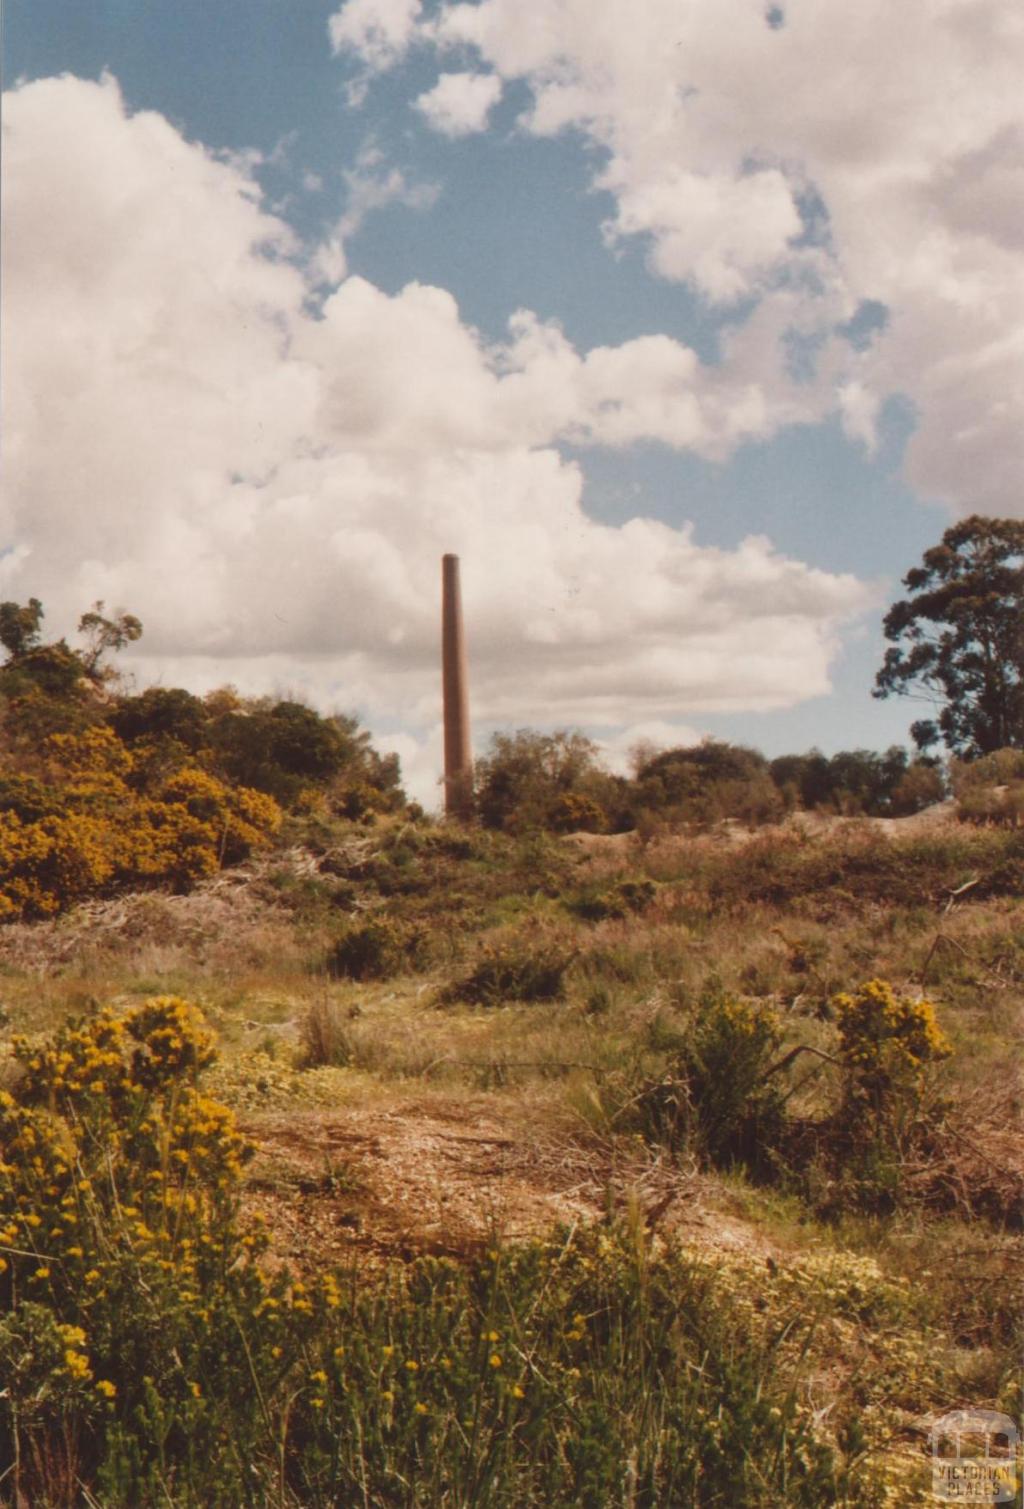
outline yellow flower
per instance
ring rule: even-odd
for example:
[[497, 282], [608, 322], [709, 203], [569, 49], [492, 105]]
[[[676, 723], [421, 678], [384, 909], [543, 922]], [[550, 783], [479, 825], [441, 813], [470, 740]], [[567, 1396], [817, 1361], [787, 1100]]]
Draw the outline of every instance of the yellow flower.
[[490, 1355], [489, 1360], [490, 1366], [495, 1369], [500, 1368], [502, 1364], [502, 1359], [500, 1355], [495, 1352]]
[[49, 1278], [51, 1271], [49, 1267], [44, 1265], [37, 1268], [31, 1276], [33, 1281], [43, 1281]]
[[311, 1381], [317, 1383], [327, 1383], [327, 1374], [322, 1370], [318, 1370], [311, 1374]]
[[513, 1397], [520, 1399], [525, 1398], [524, 1390], [518, 1385], [514, 1385], [511, 1390]]
[[419, 1367], [419, 1363], [413, 1360], [408, 1360], [405, 1364], [406, 1369], [412, 1372], [418, 1371]]
[[112, 1399], [116, 1396], [117, 1390], [115, 1384], [106, 1379], [102, 1379], [96, 1382], [96, 1390], [107, 1399]]
[[202, 1395], [201, 1387], [198, 1382], [189, 1382], [189, 1388], [194, 1398], [199, 1399]]
[[417, 1402], [415, 1406], [415, 1412], [420, 1415], [425, 1415], [429, 1412], [427, 1406], [421, 1402]]

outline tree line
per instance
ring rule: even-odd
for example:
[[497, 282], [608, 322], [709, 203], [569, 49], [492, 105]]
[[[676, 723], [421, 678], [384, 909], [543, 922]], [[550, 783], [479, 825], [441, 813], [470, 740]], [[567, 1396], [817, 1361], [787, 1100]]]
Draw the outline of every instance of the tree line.
[[632, 778], [615, 777], [603, 769], [596, 746], [578, 733], [521, 731], [496, 735], [476, 770], [479, 819], [488, 827], [623, 830], [656, 818], [693, 823], [732, 817], [748, 821], [769, 821], [797, 808], [876, 816], [906, 816], [943, 797], [946, 789], [939, 745], [957, 762], [956, 781], [972, 785], [964, 767], [1006, 772], [1020, 762], [996, 759], [999, 751], [1024, 750], [1024, 522], [973, 515], [951, 527], [902, 580], [908, 595], [891, 606], [882, 625], [889, 644], [874, 684], [874, 697], [904, 696], [927, 704], [929, 715], [912, 723], [913, 752], [896, 745], [881, 753], [858, 748], [827, 756], [816, 749], [769, 760], [755, 749], [711, 739], [685, 749], [637, 750]]
[[476, 772], [477, 812], [483, 826], [515, 832], [528, 830], [622, 832], [656, 823], [664, 825], [704, 825], [730, 818], [749, 823], [775, 822], [794, 810], [822, 810], [846, 815], [899, 816], [908, 814], [944, 797], [945, 787], [939, 760], [895, 746], [881, 754], [865, 749], [840, 752], [830, 757], [815, 749], [770, 760], [754, 748], [714, 739], [661, 751], [640, 747], [634, 751], [630, 777], [612, 774], [604, 767], [597, 744], [575, 731], [496, 733]]
[[[1024, 745], [1024, 523], [975, 515], [952, 526], [902, 580], [908, 595], [892, 605], [883, 623], [889, 645], [874, 685], [875, 697], [904, 696], [928, 703], [928, 715], [910, 725], [914, 748], [851, 749], [828, 756], [816, 749], [769, 759], [754, 748], [713, 739], [669, 750], [637, 749], [629, 778], [606, 770], [596, 745], [579, 732], [522, 730], [497, 733], [475, 771], [477, 819], [489, 829], [623, 831], [651, 820], [700, 824], [732, 817], [749, 822], [774, 820], [798, 808], [852, 815], [897, 816], [915, 812], [946, 794], [941, 745], [964, 766]], [[30, 804], [26, 785], [47, 739], [105, 726], [131, 754], [133, 784], [154, 790], [185, 766], [196, 764], [222, 782], [267, 794], [287, 810], [320, 795], [335, 815], [354, 818], [406, 808], [397, 756], [378, 754], [354, 717], [322, 714], [294, 699], [246, 698], [226, 687], [201, 697], [178, 687], [125, 691], [111, 658], [143, 634], [139, 619], [96, 603], [79, 621], [80, 646], [42, 639], [42, 604], [34, 597], [26, 604], [0, 602], [0, 642], [8, 656], [0, 671], [0, 813]]]
[[181, 688], [153, 686], [138, 693], [126, 690], [111, 657], [143, 634], [141, 621], [129, 613], [108, 614], [101, 601], [79, 619], [80, 646], [72, 647], [64, 638], [44, 643], [42, 629], [44, 610], [37, 598], [26, 604], [0, 602], [0, 642], [8, 656], [0, 671], [0, 811], [8, 810], [20, 777], [31, 776], [52, 736], [83, 735], [88, 729], [107, 728], [132, 757], [132, 781], [138, 789], [155, 789], [184, 767], [196, 765], [226, 783], [264, 793], [288, 810], [320, 794], [338, 815], [355, 818], [404, 806], [398, 756], [378, 754], [356, 718], [344, 714], [324, 715], [293, 698], [243, 697], [232, 687], [222, 687], [202, 697]]

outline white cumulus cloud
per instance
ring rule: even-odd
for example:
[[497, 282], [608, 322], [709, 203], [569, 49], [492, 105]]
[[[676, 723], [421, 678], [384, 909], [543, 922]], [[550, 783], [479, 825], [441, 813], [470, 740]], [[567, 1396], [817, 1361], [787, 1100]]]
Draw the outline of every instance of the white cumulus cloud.
[[[637, 240], [657, 275], [687, 282], [713, 305], [725, 306], [799, 288], [808, 319], [824, 337], [867, 299], [889, 308], [888, 326], [862, 359], [835, 373], [834, 401], [850, 434], [870, 441], [880, 400], [897, 391], [910, 396], [918, 419], [905, 464], [910, 483], [960, 510], [1020, 514], [1024, 508], [1024, 471], [1020, 443], [1024, 420], [1024, 217], [1020, 212], [1024, 132], [1024, 10], [1004, 0], [860, 0], [788, 0], [770, 10], [761, 0], [635, 0], [630, 6], [595, 6], [591, 0], [531, 0], [527, 25], [519, 0], [445, 4], [429, 18], [411, 22], [402, 39], [472, 60], [530, 91], [522, 127], [541, 136], [572, 128], [596, 150], [595, 184], [612, 193], [615, 207], [604, 232], [611, 241]], [[383, 17], [394, 0], [350, 0], [337, 14], [370, 67], [389, 66], [397, 55], [358, 45], [354, 22], [379, 5]]]
[[442, 134], [454, 137], [472, 134], [486, 128], [490, 111], [501, 97], [502, 85], [496, 74], [467, 73], [444, 73], [432, 89], [420, 95], [414, 105], [424, 116], [431, 127]]
[[403, 55], [413, 37], [421, 9], [420, 0], [348, 0], [347, 4], [330, 18], [328, 25], [332, 48], [337, 53], [348, 51], [359, 52], [374, 69], [389, 67]]
[[[824, 690], [840, 624], [866, 602], [861, 584], [784, 557], [757, 536], [731, 551], [704, 547], [689, 532], [639, 518], [618, 529], [591, 520], [581, 506], [583, 474], [553, 449], [559, 437], [615, 446], [646, 435], [709, 454], [812, 412], [821, 395], [767, 391], [760, 368], [789, 312], [767, 307], [715, 369], [664, 336], [579, 353], [558, 328], [521, 312], [503, 344], [489, 347], [444, 290], [413, 284], [392, 296], [324, 261], [310, 274], [285, 225], [267, 212], [244, 160], [220, 161], [153, 112], [128, 113], [112, 79], [96, 85], [67, 77], [22, 85], [5, 98], [4, 500], [0, 544], [5, 596], [43, 599], [49, 628], [63, 632], [96, 597], [139, 613], [145, 624], [137, 674], [203, 689], [231, 679], [244, 689], [299, 690], [387, 725], [416, 766], [419, 788], [437, 749], [439, 556], [461, 554], [476, 716], [482, 723], [630, 725], [726, 709], [779, 707]], [[311, 276], [340, 277], [315, 314], [308, 303]]]

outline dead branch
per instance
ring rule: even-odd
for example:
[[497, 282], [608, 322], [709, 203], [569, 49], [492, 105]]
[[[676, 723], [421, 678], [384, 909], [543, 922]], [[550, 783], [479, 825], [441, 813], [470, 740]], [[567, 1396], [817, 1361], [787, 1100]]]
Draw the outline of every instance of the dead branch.
[[842, 1062], [833, 1056], [821, 1050], [809, 1045], [798, 1045], [769, 1067], [762, 1075], [757, 1083], [762, 1083], [789, 1066], [801, 1053], [807, 1053], [833, 1065], [842, 1068]]

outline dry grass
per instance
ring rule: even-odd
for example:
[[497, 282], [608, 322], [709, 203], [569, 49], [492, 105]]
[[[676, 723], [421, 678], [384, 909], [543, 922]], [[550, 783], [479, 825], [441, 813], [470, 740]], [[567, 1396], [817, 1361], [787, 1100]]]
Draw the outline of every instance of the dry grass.
[[[37, 1033], [96, 1002], [170, 989], [200, 1000], [220, 1032], [223, 1056], [211, 1088], [239, 1108], [260, 1151], [246, 1198], [269, 1215], [281, 1257], [315, 1265], [330, 1257], [473, 1251], [498, 1232], [509, 1239], [624, 1212], [675, 1240], [725, 1254], [732, 1247], [784, 1266], [795, 1253], [841, 1246], [872, 1254], [884, 1271], [918, 1284], [919, 1249], [935, 1246], [943, 1280], [928, 1319], [957, 1352], [964, 1397], [994, 1403], [1014, 1341], [1001, 1286], [1022, 1263], [1022, 1240], [1003, 1231], [1024, 1197], [1024, 1156], [1013, 1058], [1024, 997], [1024, 905], [1013, 895], [924, 896], [918, 889], [857, 899], [841, 880], [807, 898], [742, 901], [742, 881], [770, 834], [747, 841], [733, 825], [716, 835], [663, 839], [643, 849], [631, 838], [526, 847], [488, 837], [464, 843], [388, 830], [354, 833], [314, 855], [293, 851], [233, 873], [185, 898], [148, 895], [83, 907], [57, 922], [0, 931], [2, 1002], [13, 1027]], [[793, 1196], [706, 1171], [620, 1133], [614, 1110], [668, 1065], [697, 999], [712, 980], [728, 993], [770, 1004], [782, 1020], [785, 1046], [831, 1047], [831, 996], [877, 975], [912, 993], [925, 986], [957, 1051], [940, 1087], [953, 1109], [927, 1160], [903, 1168], [908, 1204], [887, 1222], [849, 1215], [825, 1227]], [[379, 915], [424, 930], [434, 945], [421, 972], [359, 983], [327, 978], [322, 961], [347, 918]], [[572, 955], [558, 999], [472, 1006], [445, 994], [492, 946], [527, 950], [541, 942]], [[582, 921], [573, 901], [643, 874], [656, 881], [656, 894], [640, 913], [593, 922]], [[836, 1105], [836, 1068], [808, 1054], [791, 1086], [790, 1112], [813, 1119]], [[805, 843], [828, 844], [866, 864], [865, 826], [837, 821]], [[946, 830], [919, 823], [909, 847], [887, 846], [889, 876], [937, 834], [928, 863], [938, 867]], [[837, 1361], [834, 1390], [847, 1388]], [[915, 1303], [929, 1304], [927, 1281]]]

